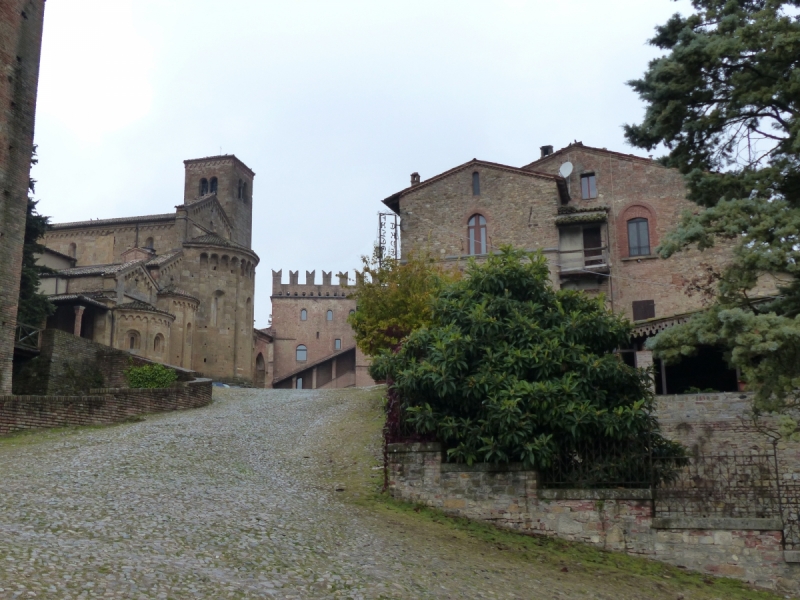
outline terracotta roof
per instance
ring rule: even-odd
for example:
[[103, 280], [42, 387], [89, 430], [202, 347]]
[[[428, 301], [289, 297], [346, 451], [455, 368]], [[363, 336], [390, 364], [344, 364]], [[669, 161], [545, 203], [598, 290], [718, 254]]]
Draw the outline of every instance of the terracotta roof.
[[109, 307], [91, 297], [94, 294], [90, 292], [83, 294], [60, 294], [47, 297], [51, 302], [56, 303], [78, 302], [78, 303], [91, 305], [103, 309], [109, 309]]
[[384, 199], [383, 203], [395, 212], [399, 212], [399, 199], [403, 196], [407, 194], [418, 190], [443, 179], [459, 171], [475, 167], [486, 167], [522, 175], [535, 177], [550, 180], [556, 183], [558, 187], [560, 195], [568, 197], [568, 193], [565, 179], [559, 175], [537, 172], [516, 167], [475, 159], [472, 160], [430, 178], [415, 185], [410, 186]]
[[74, 228], [131, 224], [158, 221], [167, 221], [175, 219], [175, 213], [168, 213], [164, 214], [148, 215], [143, 216], [103, 219], [52, 224], [50, 226], [50, 230], [70, 229]]
[[198, 302], [199, 304], [200, 300], [195, 296], [194, 296], [185, 290], [177, 287], [173, 285], [168, 285], [158, 292], [159, 294], [166, 295], [175, 295], [184, 297], [189, 298]]
[[166, 315], [174, 318], [174, 315], [166, 311], [161, 310], [150, 304], [139, 300], [134, 300], [129, 302], [123, 303], [116, 306], [115, 309], [154, 312]]
[[75, 267], [59, 270], [52, 274], [44, 274], [43, 277], [50, 277], [54, 276], [71, 277], [98, 275], [104, 276], [114, 274], [143, 261], [131, 261], [126, 263], [120, 263], [100, 265], [91, 265], [79, 267]]
[[598, 153], [606, 154], [629, 160], [635, 160], [658, 166], [664, 166], [650, 158], [647, 158], [631, 154], [627, 154], [608, 150], [604, 148], [593, 147], [584, 145], [582, 142], [573, 142], [567, 146], [548, 155], [540, 158], [522, 167], [522, 169], [529, 169], [540, 163], [551, 160], [552, 158], [573, 150], [583, 150]]
[[146, 266], [151, 267], [159, 267], [168, 262], [174, 258], [178, 255], [182, 253], [182, 250], [174, 250], [164, 254], [155, 256], [155, 257], [147, 261]]

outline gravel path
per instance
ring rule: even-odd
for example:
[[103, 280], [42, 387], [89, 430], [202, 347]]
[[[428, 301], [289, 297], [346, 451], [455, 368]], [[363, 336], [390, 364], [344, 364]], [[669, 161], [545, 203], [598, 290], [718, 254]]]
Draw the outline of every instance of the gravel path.
[[[375, 392], [333, 390], [334, 391], [222, 390], [209, 408], [152, 416], [141, 422], [108, 427], [28, 434], [0, 442], [0, 598], [614, 598], [616, 600], [663, 596], [637, 588], [635, 583], [600, 580], [596, 575], [571, 573], [568, 576], [552, 566], [537, 566], [450, 529], [402, 515], [392, 517], [358, 501], [347, 477], [375, 465]], [[336, 492], [335, 477], [341, 477], [347, 490]], [[357, 433], [360, 422], [373, 433], [366, 436]], [[372, 465], [359, 464], [358, 455], [373, 461]]]

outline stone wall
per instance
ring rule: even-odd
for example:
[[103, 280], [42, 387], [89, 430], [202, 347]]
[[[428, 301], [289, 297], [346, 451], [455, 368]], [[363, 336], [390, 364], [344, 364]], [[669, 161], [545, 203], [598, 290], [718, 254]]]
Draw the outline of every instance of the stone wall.
[[30, 167], [33, 145], [35, 113], [45, 0], [1, 0], [0, 5], [0, 394], [11, 392], [13, 352], [27, 204]]
[[210, 404], [212, 397], [211, 379], [199, 379], [190, 382], [178, 384], [174, 387], [161, 389], [135, 389], [101, 388], [91, 390], [91, 395], [81, 396], [0, 396], [0, 435], [20, 430], [72, 426], [110, 424], [117, 423], [138, 415], [200, 407]]
[[782, 523], [777, 519], [653, 519], [650, 490], [538, 490], [536, 472], [521, 469], [520, 465], [497, 465], [481, 464], [470, 466], [443, 463], [440, 444], [422, 444], [390, 444], [388, 450], [390, 493], [396, 498], [437, 508], [452, 515], [490, 522], [498, 526], [530, 534], [550, 536], [587, 543], [609, 550], [621, 551], [712, 574], [737, 578], [761, 587], [796, 592], [800, 587], [800, 557], [782, 551], [781, 540]]
[[[116, 388], [127, 387], [124, 371], [131, 366], [141, 366], [153, 363], [145, 359], [56, 329], [49, 329], [42, 332], [40, 355], [24, 362], [19, 362], [15, 365], [14, 382], [14, 393], [18, 395], [43, 395], [68, 396], [86, 393], [91, 389], [103, 386]], [[172, 367], [178, 375], [178, 381], [187, 381], [193, 379], [193, 372], [183, 369]]]

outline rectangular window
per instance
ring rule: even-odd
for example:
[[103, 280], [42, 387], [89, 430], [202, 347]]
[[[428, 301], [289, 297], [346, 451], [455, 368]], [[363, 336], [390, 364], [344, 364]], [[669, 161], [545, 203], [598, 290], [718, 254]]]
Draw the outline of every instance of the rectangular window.
[[650, 254], [649, 225], [648, 220], [643, 218], [638, 218], [628, 221], [628, 234], [629, 256], [646, 256]]
[[633, 315], [633, 321], [639, 321], [655, 318], [655, 311], [654, 300], [632, 301]]
[[589, 266], [603, 264], [602, 236], [600, 227], [587, 227], [583, 229], [583, 242], [585, 265]]
[[581, 185], [582, 199], [592, 199], [597, 198], [596, 178], [594, 173], [581, 174]]
[[340, 350], [341, 348], [341, 339], [335, 339], [335, 350]]

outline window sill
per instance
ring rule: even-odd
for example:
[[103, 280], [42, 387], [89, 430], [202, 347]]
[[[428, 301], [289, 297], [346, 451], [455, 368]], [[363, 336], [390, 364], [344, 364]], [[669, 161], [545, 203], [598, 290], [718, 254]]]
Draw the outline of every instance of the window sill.
[[648, 260], [656, 259], [660, 258], [659, 255], [649, 254], [650, 255], [634, 256], [624, 257], [620, 259], [622, 262], [626, 262]]

